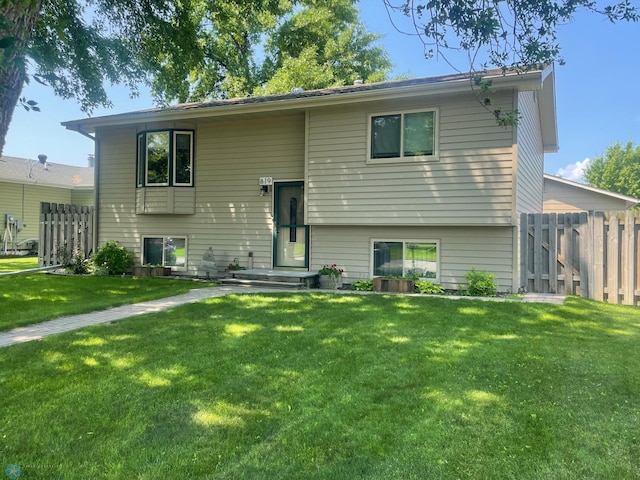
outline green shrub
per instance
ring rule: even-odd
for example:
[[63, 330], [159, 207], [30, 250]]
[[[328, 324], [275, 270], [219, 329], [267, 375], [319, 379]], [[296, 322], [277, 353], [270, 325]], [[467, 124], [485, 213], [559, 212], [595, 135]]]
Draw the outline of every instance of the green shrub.
[[416, 293], [425, 294], [442, 294], [446, 292], [441, 286], [433, 284], [433, 283], [427, 280], [416, 280], [414, 290]]
[[467, 282], [466, 294], [473, 296], [496, 296], [497, 292], [497, 286], [495, 282], [496, 275], [483, 271], [475, 270], [473, 267], [472, 270], [464, 275]]
[[64, 267], [67, 273], [78, 274], [87, 274], [90, 270], [90, 263], [82, 250], [80, 250], [79, 246], [75, 246], [70, 252], [64, 245], [58, 245], [57, 250], [57, 255], [59, 259], [59, 263]]
[[116, 241], [108, 241], [100, 247], [93, 256], [92, 261], [96, 268], [102, 272], [106, 270], [111, 274], [115, 274], [116, 275], [126, 273], [133, 265], [133, 254], [127, 250]]
[[356, 280], [352, 285], [355, 291], [372, 291], [373, 289], [373, 280]]

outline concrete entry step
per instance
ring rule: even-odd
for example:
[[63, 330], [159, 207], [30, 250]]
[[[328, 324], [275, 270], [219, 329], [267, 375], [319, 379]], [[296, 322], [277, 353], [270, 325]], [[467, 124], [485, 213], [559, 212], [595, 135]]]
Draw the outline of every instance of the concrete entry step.
[[295, 289], [302, 289], [306, 288], [304, 283], [300, 282], [293, 282], [275, 281], [252, 279], [228, 278], [219, 280], [222, 285], [231, 285], [251, 287], [267, 287], [272, 288]]
[[[231, 279], [226, 279], [221, 282], [225, 283], [225, 280], [239, 280], [250, 281], [257, 286], [263, 286], [280, 284], [284, 288], [313, 288], [317, 286], [318, 282], [318, 277], [317, 272], [303, 271], [280, 270], [258, 269], [250, 269], [248, 270], [240, 270], [229, 272], [231, 275]], [[238, 282], [226, 282], [229, 283], [240, 283]]]

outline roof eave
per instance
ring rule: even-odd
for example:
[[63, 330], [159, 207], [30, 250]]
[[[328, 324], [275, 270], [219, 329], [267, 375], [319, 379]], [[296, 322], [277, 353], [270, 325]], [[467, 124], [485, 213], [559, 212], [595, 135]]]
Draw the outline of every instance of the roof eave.
[[[156, 109], [62, 122], [62, 125], [68, 129], [82, 133], [95, 132], [97, 128], [120, 125], [128, 125], [151, 121], [156, 122], [181, 120], [232, 115], [267, 113], [273, 111], [303, 111], [309, 108], [390, 99], [400, 99], [423, 95], [434, 95], [465, 92], [472, 89], [471, 79], [467, 77], [444, 82], [383, 88], [379, 89], [339, 93], [317, 96], [288, 96], [276, 100], [259, 103], [219, 105], [209, 107], [196, 104], [191, 108], [177, 109]], [[519, 74], [491, 77], [492, 87], [496, 90], [514, 88], [522, 91], [529, 90], [544, 90], [543, 70]], [[552, 117], [555, 121], [555, 98], [554, 96]], [[555, 92], [551, 89], [550, 95], [555, 96]]]
[[556, 105], [555, 82], [555, 74], [553, 64], [542, 71], [541, 76], [540, 96], [539, 107], [542, 135], [544, 153], [557, 153], [559, 148]]

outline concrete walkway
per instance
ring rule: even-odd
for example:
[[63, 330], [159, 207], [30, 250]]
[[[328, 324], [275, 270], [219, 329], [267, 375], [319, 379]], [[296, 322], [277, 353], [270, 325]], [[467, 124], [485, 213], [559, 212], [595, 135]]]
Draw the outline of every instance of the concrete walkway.
[[200, 301], [209, 298], [213, 298], [235, 293], [257, 293], [274, 290], [269, 289], [246, 287], [221, 287], [194, 289], [186, 294], [134, 304], [126, 305], [89, 313], [63, 317], [37, 324], [16, 328], [6, 332], [0, 332], [0, 347], [5, 347], [11, 345], [40, 339], [49, 335], [66, 332], [93, 325], [112, 322], [126, 318], [144, 314], [157, 312], [177, 306]]
[[[126, 305], [89, 313], [64, 317], [24, 327], [18, 327], [6, 332], [0, 332], [0, 348], [20, 343], [41, 339], [49, 335], [62, 333], [93, 325], [112, 322], [126, 318], [144, 314], [157, 312], [177, 306], [217, 297], [238, 293], [250, 293], [281, 292], [290, 290], [259, 287], [227, 286], [220, 286], [192, 290], [186, 294], [134, 304]], [[560, 304], [564, 303], [564, 296], [545, 294], [528, 294], [518, 301], [529, 302], [538, 302]], [[350, 290], [332, 290], [331, 293], [354, 294], [371, 294], [374, 292], [361, 292]], [[463, 297], [447, 296], [444, 298], [457, 299], [481, 299], [478, 297]], [[504, 301], [504, 298], [480, 298], [484, 300]], [[301, 289], [290, 292], [300, 293]]]

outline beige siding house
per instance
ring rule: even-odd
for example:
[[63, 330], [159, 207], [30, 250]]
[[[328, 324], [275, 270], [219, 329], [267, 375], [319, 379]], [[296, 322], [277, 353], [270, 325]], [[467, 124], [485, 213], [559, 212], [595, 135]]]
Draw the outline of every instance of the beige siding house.
[[40, 202], [46, 202], [62, 204], [93, 205], [94, 199], [94, 169], [90, 167], [79, 167], [36, 160], [2, 156], [0, 160], [0, 218], [2, 222], [2, 248], [5, 244], [4, 239], [9, 236], [7, 229], [7, 216], [9, 215], [19, 222], [21, 229], [17, 234], [13, 233], [11, 242], [7, 242], [7, 247], [13, 249], [28, 249], [38, 238], [39, 232]]
[[557, 176], [544, 174], [544, 200], [543, 209], [544, 213], [563, 213], [587, 211], [619, 211], [626, 210], [640, 203], [639, 199], [571, 181]]
[[490, 111], [480, 103], [467, 74], [351, 86], [273, 96], [189, 104], [63, 123], [69, 129], [96, 135], [98, 243], [116, 239], [134, 252], [138, 263], [169, 263], [176, 272], [197, 276], [204, 255], [211, 250], [220, 266], [237, 259], [241, 265], [256, 268], [318, 270], [325, 264], [336, 264], [345, 270], [345, 282], [386, 274], [417, 274], [453, 289], [464, 283], [464, 273], [475, 267], [496, 273], [501, 291], [518, 290], [518, 219], [521, 212], [539, 212], [542, 208], [544, 153], [557, 147], [554, 76], [552, 68], [518, 75], [489, 74], [493, 81], [492, 109], [518, 110], [522, 117], [518, 127], [499, 127]]

